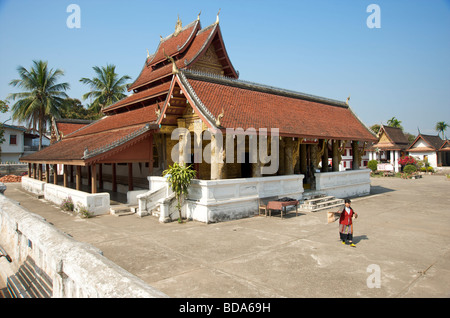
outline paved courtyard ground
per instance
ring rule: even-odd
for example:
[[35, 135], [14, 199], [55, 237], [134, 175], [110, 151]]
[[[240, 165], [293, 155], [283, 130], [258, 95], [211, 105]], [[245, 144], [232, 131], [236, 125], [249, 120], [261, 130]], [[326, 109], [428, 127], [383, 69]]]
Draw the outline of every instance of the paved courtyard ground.
[[6, 196], [20, 202], [23, 207], [46, 218], [51, 223], [77, 240], [89, 243], [103, 251], [104, 255], [125, 269], [171, 297], [340, 297], [450, 297], [450, 185], [445, 176], [427, 175], [417, 180], [406, 180], [392, 177], [371, 179], [371, 195], [353, 200], [352, 206], [359, 215], [354, 226], [354, 240], [356, 248], [340, 244], [337, 223], [327, 224], [325, 211], [312, 213], [290, 213], [286, 218], [258, 216], [240, 220], [211, 224], [189, 221], [184, 224], [173, 223], [161, 224], [156, 218], [148, 216], [141, 218], [134, 215], [120, 217], [107, 215], [86, 219], [82, 219], [63, 212], [53, 205], [25, 193], [18, 184], [7, 184]]

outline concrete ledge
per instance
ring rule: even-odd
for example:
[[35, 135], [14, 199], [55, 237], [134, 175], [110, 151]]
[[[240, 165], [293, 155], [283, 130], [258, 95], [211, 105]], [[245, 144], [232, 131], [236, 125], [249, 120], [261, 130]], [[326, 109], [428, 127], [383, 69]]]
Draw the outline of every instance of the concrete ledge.
[[0, 262], [0, 274], [5, 282], [9, 275], [14, 274], [29, 255], [39, 267], [53, 280], [53, 298], [71, 297], [76, 298], [92, 297], [125, 298], [132, 297], [159, 298], [168, 296], [150, 286], [140, 279], [126, 271], [103, 256], [101, 251], [88, 244], [76, 241], [46, 222], [42, 217], [27, 211], [2, 195], [0, 195], [0, 243], [12, 258], [13, 263]]
[[59, 205], [70, 196], [76, 208], [80, 205], [86, 207], [93, 215], [108, 214], [110, 211], [110, 197], [109, 193], [100, 193], [92, 194], [85, 192], [37, 180], [27, 177], [22, 177], [22, 188], [36, 195], [40, 198], [42, 195], [44, 199]]
[[23, 176], [21, 180], [22, 186], [22, 188], [28, 191], [29, 192], [39, 195], [44, 195], [44, 190], [46, 182], [27, 177], [28, 176]]
[[316, 182], [316, 190], [321, 191], [329, 195], [342, 198], [366, 195], [370, 193], [370, 169], [362, 169], [360, 170], [354, 170], [335, 172], [317, 173], [315, 174]]

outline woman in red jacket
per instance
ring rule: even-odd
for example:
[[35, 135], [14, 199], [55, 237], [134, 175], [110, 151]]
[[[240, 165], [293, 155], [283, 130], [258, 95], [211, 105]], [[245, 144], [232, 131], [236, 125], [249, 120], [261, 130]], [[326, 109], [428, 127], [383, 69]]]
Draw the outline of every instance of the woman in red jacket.
[[345, 206], [341, 214], [339, 222], [339, 226], [340, 238], [342, 242], [342, 244], [346, 244], [347, 239], [350, 244], [350, 246], [355, 247], [355, 245], [352, 241], [353, 237], [353, 227], [352, 218], [354, 215], [356, 219], [358, 215], [351, 207], [350, 208], [351, 203], [350, 199], [345, 199]]

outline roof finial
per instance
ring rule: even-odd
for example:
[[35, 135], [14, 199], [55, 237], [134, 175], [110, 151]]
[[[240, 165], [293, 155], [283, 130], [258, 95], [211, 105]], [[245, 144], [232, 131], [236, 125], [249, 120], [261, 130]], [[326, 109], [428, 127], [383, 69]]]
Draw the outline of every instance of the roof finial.
[[147, 58], [151, 57], [150, 56], [148, 48], [147, 50], [146, 48], [147, 52]]
[[166, 58], [170, 61], [172, 62], [172, 74], [178, 74], [179, 72], [179, 71], [176, 65], [175, 60], [171, 57], [167, 55], [166, 56], [165, 50], [163, 47], [163, 53]]
[[182, 23], [179, 17], [179, 14], [178, 17], [175, 28], [175, 31], [173, 35], [176, 36], [181, 32], [182, 28]]
[[345, 105], [349, 105], [349, 103], [348, 103], [350, 99], [350, 94], [347, 98], [345, 103], [347, 104]]
[[215, 24], [219, 24], [219, 15], [221, 10], [219, 7], [219, 11], [218, 11]]
[[200, 19], [201, 11], [198, 13], [197, 20], [198, 22]]
[[222, 126], [221, 123], [221, 118], [225, 117], [224, 116], [224, 110], [222, 106], [222, 111], [217, 117], [216, 122], [216, 126], [218, 127]]

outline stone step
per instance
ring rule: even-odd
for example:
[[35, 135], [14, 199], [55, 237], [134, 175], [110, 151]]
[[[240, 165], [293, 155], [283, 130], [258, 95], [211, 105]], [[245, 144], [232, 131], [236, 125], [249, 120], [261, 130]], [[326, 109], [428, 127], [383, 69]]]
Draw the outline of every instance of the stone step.
[[344, 204], [344, 200], [342, 199], [335, 198], [334, 196], [329, 196], [321, 195], [321, 196], [310, 199], [305, 200], [300, 206], [299, 208], [301, 211], [312, 212], [320, 211], [321, 210], [334, 208], [345, 205]]
[[304, 204], [308, 204], [313, 205], [318, 203], [335, 199], [335, 197], [333, 196], [324, 196], [319, 198], [309, 199], [304, 201]]
[[45, 272], [35, 266], [34, 261], [28, 257], [24, 263], [20, 267], [16, 274], [7, 278], [7, 290], [11, 298], [48, 298], [52, 296], [52, 281]]
[[334, 198], [326, 201], [322, 201], [315, 203], [311, 204], [311, 203], [302, 204], [301, 206], [307, 208], [311, 207], [309, 208], [324, 206], [332, 204], [339, 203], [344, 204], [344, 200], [340, 199], [336, 199]]
[[0, 299], [3, 298], [12, 298], [12, 297], [7, 287], [0, 289]]
[[123, 216], [135, 214], [138, 208], [138, 206], [134, 205], [112, 205], [110, 208], [110, 214], [116, 216]]
[[323, 210], [336, 208], [339, 207], [343, 207], [343, 203], [338, 203], [334, 204], [324, 206], [316, 207], [315, 207], [311, 209], [306, 209], [301, 207], [300, 206], [299, 211], [308, 212], [315, 212]]

